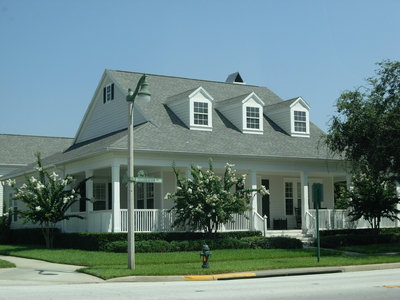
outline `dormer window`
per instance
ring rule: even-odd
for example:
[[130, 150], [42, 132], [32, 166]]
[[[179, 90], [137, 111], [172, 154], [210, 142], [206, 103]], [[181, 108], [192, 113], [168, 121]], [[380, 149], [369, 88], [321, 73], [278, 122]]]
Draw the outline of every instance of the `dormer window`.
[[166, 104], [181, 120], [189, 129], [193, 130], [212, 131], [212, 115], [213, 109], [212, 104], [213, 98], [203, 87], [199, 87], [168, 98]]
[[248, 134], [263, 134], [263, 111], [262, 109], [265, 104], [253, 91], [252, 93], [239, 96], [219, 102], [217, 109], [233, 124], [243, 133]]
[[248, 129], [259, 129], [260, 127], [260, 115], [259, 111], [260, 111], [259, 107], [246, 107], [246, 125]]
[[299, 132], [303, 132], [303, 133], [307, 132], [307, 123], [306, 112], [304, 111], [294, 111], [294, 131]]
[[292, 137], [310, 137], [309, 113], [310, 107], [301, 97], [291, 99], [264, 107], [264, 112], [266, 115], [268, 117], [279, 126]]
[[194, 124], [199, 125], [208, 125], [209, 123], [208, 118], [209, 120], [208, 107], [208, 103], [204, 102], [194, 102]]

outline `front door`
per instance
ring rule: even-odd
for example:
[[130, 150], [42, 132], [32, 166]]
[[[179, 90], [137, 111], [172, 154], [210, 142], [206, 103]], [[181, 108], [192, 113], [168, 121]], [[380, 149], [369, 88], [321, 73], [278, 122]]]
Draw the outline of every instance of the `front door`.
[[[262, 197], [262, 217], [267, 216], [267, 227], [269, 230], [270, 226], [270, 195], [267, 194]], [[269, 190], [269, 180], [263, 179], [262, 181], [262, 185], [265, 186], [266, 189]]]

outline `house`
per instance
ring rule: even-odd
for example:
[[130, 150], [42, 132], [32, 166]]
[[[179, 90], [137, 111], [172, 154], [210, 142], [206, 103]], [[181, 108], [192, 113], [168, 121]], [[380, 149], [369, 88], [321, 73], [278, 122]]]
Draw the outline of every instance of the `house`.
[[[313, 215], [314, 205], [310, 190], [313, 183], [322, 183], [324, 194], [323, 210], [332, 211], [334, 207], [334, 181], [347, 180], [345, 171], [337, 158], [332, 158], [320, 141], [325, 133], [311, 122], [311, 108], [303, 98], [295, 97], [285, 101], [266, 87], [245, 84], [239, 73], [233, 73], [225, 82], [221, 82], [155, 75], [146, 75], [152, 101], [146, 106], [135, 103], [134, 114], [134, 159], [135, 175], [140, 171], [150, 177], [162, 179], [162, 183], [149, 182], [137, 184], [135, 188], [136, 231], [149, 231], [172, 230], [170, 226], [173, 215], [166, 212], [173, 206], [172, 200], [163, 198], [168, 193], [175, 192], [176, 181], [172, 168], [173, 163], [188, 175], [191, 164], [207, 167], [209, 158], [213, 159], [214, 171], [222, 173], [226, 163], [234, 164], [238, 174], [247, 174], [247, 187], [266, 186], [270, 191], [270, 195], [253, 197], [249, 221], [241, 219], [231, 228], [242, 229], [259, 229], [264, 226], [270, 229], [284, 229], [301, 228], [306, 231], [310, 228], [310, 219]], [[78, 180], [94, 176], [86, 185], [86, 197], [94, 201], [76, 203], [72, 208], [73, 212], [80, 213], [85, 219], [72, 219], [59, 225], [65, 232], [116, 232], [127, 231], [127, 188], [123, 179], [127, 172], [127, 141], [128, 107], [126, 100], [128, 88], [135, 88], [142, 74], [115, 70], [105, 70], [77, 132], [69, 148], [43, 158], [43, 165], [63, 176], [70, 174]], [[22, 185], [23, 175], [35, 172], [31, 165], [13, 171], [3, 178], [16, 178]], [[12, 224], [13, 228], [23, 226], [19, 220]]]
[[[72, 144], [73, 140], [72, 138], [53, 137], [33, 136], [6, 134], [0, 134], [0, 178], [6, 174], [28, 165], [36, 160], [34, 154], [40, 151], [43, 158], [56, 152], [65, 150]], [[4, 201], [10, 199], [9, 194], [4, 198], [4, 188], [2, 184], [0, 184], [0, 217], [2, 214]], [[14, 206], [12, 203], [7, 203], [8, 208]]]

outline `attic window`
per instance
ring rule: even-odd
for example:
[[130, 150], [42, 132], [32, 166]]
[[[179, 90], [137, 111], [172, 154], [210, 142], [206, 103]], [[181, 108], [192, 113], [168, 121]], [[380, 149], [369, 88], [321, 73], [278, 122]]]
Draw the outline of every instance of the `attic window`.
[[208, 125], [208, 103], [204, 102], [195, 102], [193, 103], [194, 107], [194, 124], [199, 125]]
[[113, 83], [104, 87], [103, 92], [103, 103], [109, 102], [110, 101], [114, 99], [114, 85]]
[[299, 132], [307, 132], [307, 123], [306, 112], [304, 111], [294, 111], [294, 131]]
[[259, 129], [260, 127], [260, 118], [259, 107], [246, 107], [246, 125], [248, 129]]

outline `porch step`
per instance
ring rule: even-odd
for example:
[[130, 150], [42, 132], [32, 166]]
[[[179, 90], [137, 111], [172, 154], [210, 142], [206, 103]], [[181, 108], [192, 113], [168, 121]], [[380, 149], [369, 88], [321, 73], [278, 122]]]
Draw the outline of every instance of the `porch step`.
[[298, 239], [302, 241], [304, 245], [312, 245], [315, 239], [312, 234], [305, 233], [304, 234], [302, 230], [298, 229], [299, 230], [268, 230], [266, 234], [266, 237], [289, 237]]

